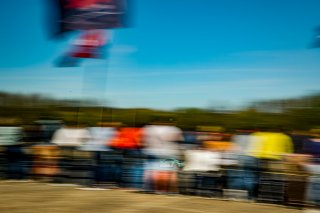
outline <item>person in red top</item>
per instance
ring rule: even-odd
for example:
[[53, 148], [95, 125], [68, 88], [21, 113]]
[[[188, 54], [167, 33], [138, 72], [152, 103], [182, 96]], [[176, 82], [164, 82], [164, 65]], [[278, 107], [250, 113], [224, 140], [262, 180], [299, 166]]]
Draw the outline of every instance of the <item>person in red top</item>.
[[121, 128], [116, 135], [109, 143], [108, 145], [113, 148], [116, 149], [138, 149], [142, 147], [141, 138], [142, 140], [142, 130], [141, 128], [131, 127], [124, 127], [126, 128]]
[[123, 127], [119, 129], [114, 138], [107, 142], [107, 145], [111, 148], [117, 153], [121, 153], [119, 157], [121, 157], [121, 162], [118, 166], [118, 168], [121, 172], [120, 185], [121, 186], [132, 188], [142, 188], [143, 174], [143, 158], [141, 149], [143, 145], [142, 144], [142, 134], [143, 136], [142, 128], [136, 127]]

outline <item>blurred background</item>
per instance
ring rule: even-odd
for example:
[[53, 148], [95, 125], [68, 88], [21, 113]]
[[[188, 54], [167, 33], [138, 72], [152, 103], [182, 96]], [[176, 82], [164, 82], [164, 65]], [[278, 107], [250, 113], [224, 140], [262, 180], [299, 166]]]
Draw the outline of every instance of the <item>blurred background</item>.
[[[75, 184], [92, 189], [132, 190], [143, 193], [195, 195], [225, 199], [279, 204], [309, 209], [320, 209], [320, 191], [320, 87], [318, 83], [320, 76], [320, 17], [318, 0], [204, 0], [198, 1], [184, 0], [30, 0], [23, 2], [16, 0], [2, 0], [0, 18], [1, 27], [0, 78], [0, 179], [5, 180], [24, 180], [60, 184]], [[142, 196], [133, 194], [126, 196]]]

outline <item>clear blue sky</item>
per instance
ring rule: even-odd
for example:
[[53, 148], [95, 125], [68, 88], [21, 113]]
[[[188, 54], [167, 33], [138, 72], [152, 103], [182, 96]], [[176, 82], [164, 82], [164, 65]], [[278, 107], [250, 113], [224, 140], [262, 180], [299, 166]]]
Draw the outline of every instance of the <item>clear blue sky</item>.
[[72, 36], [64, 40], [49, 40], [46, 26], [47, 8], [44, 0], [0, 0], [0, 17], [1, 31], [0, 48], [0, 91], [6, 91], [24, 93], [39, 93], [61, 98], [92, 98], [107, 101], [115, 107], [148, 107], [164, 109], [183, 107], [240, 106], [254, 100], [293, 97], [320, 91], [320, 49], [308, 49], [313, 35], [313, 29], [320, 25], [320, 0], [196, 0], [134, 0], [133, 24], [131, 28], [113, 30], [113, 40], [109, 60], [87, 60], [78, 68], [58, 68], [53, 65], [54, 60], [67, 48]]

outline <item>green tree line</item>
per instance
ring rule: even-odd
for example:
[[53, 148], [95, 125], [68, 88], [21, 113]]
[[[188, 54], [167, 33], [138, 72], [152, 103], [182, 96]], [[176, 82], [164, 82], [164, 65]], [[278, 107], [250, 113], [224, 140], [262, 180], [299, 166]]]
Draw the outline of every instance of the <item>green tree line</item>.
[[120, 122], [126, 125], [142, 125], [154, 122], [173, 122], [178, 126], [186, 130], [194, 130], [199, 126], [215, 126], [222, 127], [229, 132], [238, 129], [280, 128], [291, 130], [308, 130], [320, 127], [320, 94], [314, 94], [293, 99], [272, 100], [260, 101], [253, 103], [247, 107], [240, 110], [226, 111], [211, 109], [186, 108], [167, 111], [152, 109], [135, 108], [127, 109], [107, 107], [108, 106], [101, 107], [92, 101], [70, 100], [62, 100], [36, 95], [25, 95], [0, 92], [0, 125], [19, 125], [30, 124], [39, 119], [56, 119], [64, 121], [67, 124], [81, 124], [93, 126], [100, 122]]

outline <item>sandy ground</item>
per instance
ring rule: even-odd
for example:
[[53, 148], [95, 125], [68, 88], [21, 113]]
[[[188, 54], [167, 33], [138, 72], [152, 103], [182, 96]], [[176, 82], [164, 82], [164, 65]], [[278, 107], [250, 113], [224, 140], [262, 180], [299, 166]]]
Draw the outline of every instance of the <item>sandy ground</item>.
[[94, 213], [101, 213], [105, 212], [110, 213], [116, 212], [121, 213], [178, 213], [182, 212], [207, 213], [243, 212], [248, 213], [273, 213], [302, 212], [301, 210], [286, 208], [286, 207], [253, 203], [232, 201], [225, 201], [221, 200], [190, 196], [172, 195], [171, 196], [163, 195], [146, 194], [131, 192], [119, 189], [111, 190], [98, 190], [92, 191], [82, 190], [77, 186], [55, 185], [50, 185], [46, 183], [42, 183], [32, 182], [28, 183], [0, 181], [0, 213], [55, 213], [59, 212], [68, 213], [79, 213], [83, 212]]

